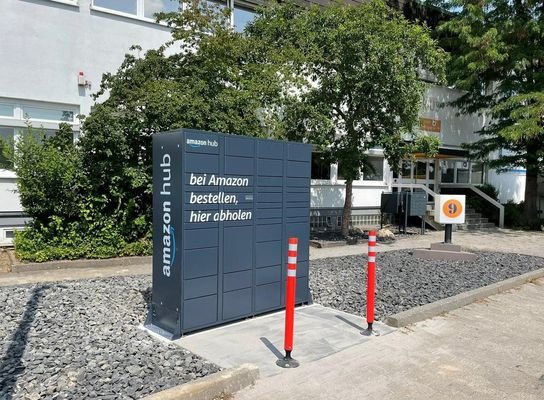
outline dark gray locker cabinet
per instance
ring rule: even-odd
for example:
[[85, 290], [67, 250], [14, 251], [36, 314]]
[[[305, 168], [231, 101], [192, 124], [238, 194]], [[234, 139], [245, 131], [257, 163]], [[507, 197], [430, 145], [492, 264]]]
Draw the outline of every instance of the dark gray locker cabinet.
[[172, 339], [188, 332], [282, 308], [284, 304], [288, 237], [298, 236], [297, 303], [309, 302], [309, 281], [308, 283], [311, 145], [212, 133], [184, 129], [153, 135], [153, 240], [154, 244], [152, 301], [146, 326], [164, 336]]

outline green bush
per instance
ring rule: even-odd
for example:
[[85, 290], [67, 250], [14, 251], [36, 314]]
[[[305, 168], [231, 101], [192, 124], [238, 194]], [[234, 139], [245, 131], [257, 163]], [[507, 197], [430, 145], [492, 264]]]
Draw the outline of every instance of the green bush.
[[515, 203], [510, 199], [504, 206], [505, 207], [504, 214], [505, 221], [505, 226], [511, 228], [524, 228], [528, 225], [525, 216], [524, 218], [523, 210], [524, 204], [523, 202]]
[[517, 229], [534, 230], [543, 230], [544, 223], [543, 219], [530, 223], [524, 214], [524, 202], [515, 203], [511, 200], [505, 204], [505, 226], [509, 228]]
[[[498, 219], [498, 215], [497, 208], [491, 205], [488, 201], [481, 197], [477, 194], [470, 190], [467, 190], [466, 196], [467, 207], [473, 209], [477, 212], [482, 214], [483, 217], [487, 218], [491, 221], [495, 220], [497, 223]], [[493, 185], [485, 183], [487, 184], [479, 185], [476, 187], [496, 201], [498, 201], [498, 191]]]
[[22, 134], [12, 155], [18, 179], [18, 186], [21, 202], [26, 214], [33, 218], [23, 231], [16, 232], [15, 241], [16, 256], [22, 260], [36, 262], [56, 260], [86, 258], [108, 258], [122, 256], [151, 254], [151, 243], [148, 232], [150, 228], [143, 217], [138, 217], [127, 223], [127, 208], [117, 207], [116, 212], [107, 212], [105, 197], [92, 191], [93, 177], [86, 173], [80, 149], [74, 145], [72, 128], [65, 124], [60, 126], [56, 135], [46, 138], [43, 131], [29, 126]]
[[152, 254], [152, 242], [148, 237], [135, 242], [127, 243], [119, 232], [110, 225], [97, 230], [90, 234], [83, 232], [78, 232], [78, 223], [73, 223], [66, 227], [59, 225], [60, 219], [55, 218], [48, 226], [30, 225], [24, 229], [15, 233], [15, 247], [16, 255], [19, 259], [32, 262], [42, 262], [56, 260], [70, 260], [83, 258], [92, 259], [101, 259], [122, 256], [143, 256]]

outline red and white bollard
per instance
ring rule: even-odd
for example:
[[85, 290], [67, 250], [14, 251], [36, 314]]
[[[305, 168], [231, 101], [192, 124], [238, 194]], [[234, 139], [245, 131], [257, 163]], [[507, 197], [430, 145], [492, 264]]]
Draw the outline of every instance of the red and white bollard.
[[285, 308], [286, 306], [285, 321], [285, 333], [284, 344], [285, 356], [281, 359], [277, 360], [276, 364], [281, 367], [286, 368], [295, 368], [299, 366], [299, 362], [291, 357], [291, 353], [293, 349], [294, 335], [294, 316], [296, 293], [296, 278], [297, 256], [298, 238], [289, 238], [288, 243], [289, 247], [288, 252], [286, 296]]
[[378, 334], [373, 329], [374, 318], [375, 300], [376, 278], [376, 231], [370, 231], [368, 235], [368, 256], [367, 279], [367, 303], [366, 317], [368, 326], [366, 330], [362, 331], [361, 334], [369, 336]]

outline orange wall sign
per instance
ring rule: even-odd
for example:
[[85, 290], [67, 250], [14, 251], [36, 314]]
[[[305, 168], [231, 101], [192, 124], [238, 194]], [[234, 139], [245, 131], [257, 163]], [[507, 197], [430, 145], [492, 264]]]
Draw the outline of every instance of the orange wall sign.
[[424, 131], [440, 133], [441, 131], [441, 121], [439, 120], [427, 118], [421, 118], [419, 119], [420, 125], [420, 129]]

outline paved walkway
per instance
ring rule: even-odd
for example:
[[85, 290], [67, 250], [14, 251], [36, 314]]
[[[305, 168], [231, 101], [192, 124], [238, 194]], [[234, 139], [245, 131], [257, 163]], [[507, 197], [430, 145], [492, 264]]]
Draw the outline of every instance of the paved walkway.
[[[495, 232], [489, 232], [479, 231], [473, 232], [461, 231], [453, 233], [453, 242], [460, 245], [467, 250], [484, 250], [506, 252], [511, 252], [544, 257], [544, 232], [535, 232], [519, 231], [503, 229]], [[378, 251], [389, 251], [402, 249], [423, 248], [429, 248], [431, 243], [444, 241], [444, 232], [429, 232], [424, 235], [415, 235], [395, 241], [389, 244], [383, 243], [378, 243]], [[359, 254], [366, 251], [366, 242], [361, 245], [334, 247], [320, 249], [310, 248], [310, 258], [313, 259]]]
[[144, 265], [122, 266], [114, 266], [90, 268], [65, 268], [53, 270], [35, 271], [4, 273], [0, 274], [0, 286], [7, 286], [45, 282], [51, 282], [110, 277], [117, 276], [146, 275], [151, 275], [152, 269], [149, 263]]
[[470, 305], [442, 317], [435, 318], [355, 346], [320, 360], [303, 364], [298, 369], [288, 370], [281, 374], [259, 380], [253, 388], [246, 389], [235, 396], [236, 400], [260, 400], [288, 398], [300, 400], [309, 399], [344, 400], [383, 399], [482, 400], [514, 399], [535, 400], [544, 400], [544, 365], [542, 358], [544, 351], [544, 279], [531, 284], [527, 284], [517, 290], [491, 297], [485, 301]]
[[[544, 257], [544, 232], [530, 232], [506, 230], [502, 230], [495, 232], [454, 232], [453, 241], [468, 249], [513, 252]], [[33, 283], [85, 279], [115, 276], [140, 275], [144, 274], [151, 275], [151, 264], [143, 264], [145, 265], [100, 267], [90, 268], [64, 268], [56, 270], [19, 272], [20, 273], [0, 273], [0, 286], [4, 286]], [[378, 251], [389, 251], [402, 249], [421, 248], [429, 247], [430, 243], [443, 241], [444, 232], [431, 232], [424, 235], [416, 235], [398, 240], [390, 244], [378, 243]], [[356, 245], [326, 248], [320, 249], [310, 248], [310, 259], [317, 259], [366, 253], [366, 243]]]

